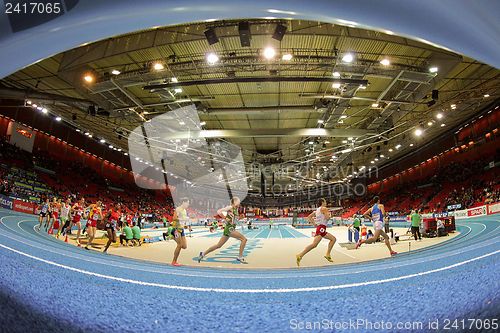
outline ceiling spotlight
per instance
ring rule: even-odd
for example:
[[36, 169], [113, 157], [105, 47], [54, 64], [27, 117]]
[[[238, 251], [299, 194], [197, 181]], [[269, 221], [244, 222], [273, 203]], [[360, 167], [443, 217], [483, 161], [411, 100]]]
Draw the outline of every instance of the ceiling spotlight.
[[324, 120], [320, 119], [319, 119], [316, 121], [320, 124], [323, 124], [324, 122]]
[[87, 136], [90, 138], [94, 137], [90, 134]]
[[113, 145], [109, 145], [109, 148], [112, 149], [114, 148]]
[[311, 145], [315, 144], [314, 143], [314, 141], [309, 141], [308, 143]]
[[174, 92], [177, 93], [182, 93], [183, 89], [182, 91], [182, 88], [174, 88]]
[[169, 80], [173, 83], [178, 83], [178, 79], [175, 77], [173, 77]]
[[414, 133], [415, 133], [416, 136], [421, 136], [423, 133], [422, 129], [418, 128], [417, 128]]
[[430, 67], [429, 70], [430, 73], [437, 73], [438, 71], [438, 67]]
[[274, 34], [273, 32], [272, 38], [281, 42], [286, 32], [287, 28], [285, 25], [279, 24], [278, 24], [275, 29]]
[[451, 109], [456, 109], [456, 104], [452, 104], [450, 105]]
[[182, 126], [186, 124], [185, 123], [184, 121], [180, 121], [179, 124], [180, 125]]
[[88, 132], [83, 133], [87, 136], [91, 133]]
[[485, 99], [486, 98], [490, 97], [490, 95], [488, 94], [484, 94]]
[[412, 143], [408, 146], [413, 147], [415, 145]]
[[159, 71], [164, 69], [164, 65], [162, 63], [158, 62], [157, 62], [153, 64], [153, 69]]
[[213, 65], [219, 61], [219, 57], [214, 53], [208, 53], [206, 57], [207, 62], [209, 65]]
[[205, 120], [204, 122], [203, 120], [201, 123], [200, 121], [200, 126], [205, 126], [206, 124]]
[[80, 132], [80, 129], [76, 129], [76, 132]]
[[101, 139], [100, 141], [101, 143], [105, 143], [106, 142], [105, 139]]
[[334, 73], [332, 74], [334, 78], [340, 78], [341, 74], [340, 73], [335, 71], [336, 72], [332, 72]]
[[119, 75], [121, 72], [119, 70], [115, 69], [114, 68], [111, 72], [111, 74], [115, 75]]
[[341, 87], [341, 83], [339, 82], [335, 82], [332, 84], [332, 88], [337, 89], [339, 89]]
[[84, 80], [88, 83], [90, 83], [94, 81], [94, 77], [90, 74], [87, 74], [84, 76]]
[[437, 119], [442, 119], [443, 118], [443, 114], [442, 113], [438, 113], [436, 116]]
[[365, 85], [361, 85], [360, 84], [359, 89], [364, 89], [362, 90], [366, 89], [366, 86]]
[[443, 123], [439, 126], [443, 127], [447, 126]]
[[354, 138], [352, 137], [348, 137], [348, 140], [353, 141], [354, 141]]
[[397, 149], [401, 148], [401, 144], [399, 144], [394, 147]]
[[293, 55], [291, 54], [285, 54], [282, 56], [282, 60], [286, 61], [290, 61], [293, 57]]
[[379, 104], [377, 103], [373, 103], [371, 106], [374, 108], [378, 108], [379, 106]]
[[27, 105], [31, 105], [32, 104], [31, 100], [27, 100], [26, 103]]
[[380, 159], [376, 158], [373, 160], [377, 161]]
[[46, 108], [41, 108], [42, 113], [47, 114], [48, 113], [48, 109]]
[[37, 104], [33, 104], [32, 107], [37, 108]]
[[126, 152], [123, 154], [126, 156], [128, 156], [128, 153]]
[[270, 59], [274, 58], [276, 54], [276, 51], [271, 47], [266, 47], [263, 52], [264, 57], [269, 60]]
[[341, 115], [340, 117], [341, 119], [345, 119], [349, 116], [345, 115]]
[[383, 158], [386, 156], [382, 154], [381, 153], [380, 157]]
[[343, 145], [344, 144], [348, 143], [348, 141], [346, 140], [342, 140]]
[[391, 148], [387, 151], [392, 152], [393, 152], [393, 149]]
[[389, 66], [390, 65], [390, 61], [386, 58], [384, 60], [383, 58], [380, 62], [381, 64], [385, 66]]
[[63, 119], [59, 116], [55, 118], [56, 121], [60, 121]]
[[432, 126], [433, 124], [432, 120], [431, 122], [430, 120], [427, 124], [428, 126]]
[[209, 45], [212, 45], [218, 42], [219, 42], [219, 40], [217, 36], [214, 28], [208, 28], [204, 33], [206, 38]]
[[374, 164], [375, 162], [373, 160], [369, 163]]
[[350, 63], [354, 60], [354, 56], [350, 53], [346, 53], [344, 56], [343, 54], [342, 61], [346, 63]]

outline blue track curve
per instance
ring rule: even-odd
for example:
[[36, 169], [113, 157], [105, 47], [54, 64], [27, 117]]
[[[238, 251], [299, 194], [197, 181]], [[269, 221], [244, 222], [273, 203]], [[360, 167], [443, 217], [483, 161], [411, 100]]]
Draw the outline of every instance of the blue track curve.
[[[460, 235], [440, 245], [382, 260], [365, 263], [305, 269], [267, 270], [248, 270], [242, 271], [189, 267], [174, 268], [170, 266], [133, 260], [86, 251], [34, 231], [35, 217], [0, 209], [0, 289], [1, 327], [11, 331], [173, 331], [177, 332], [206, 331], [289, 331], [311, 322], [324, 320], [323, 329], [334, 323], [354, 324], [348, 320], [360, 319], [358, 331], [369, 331], [371, 326], [383, 321], [387, 325], [393, 325], [391, 331], [403, 331], [395, 326], [400, 322], [421, 322], [425, 331], [429, 321], [461, 318], [498, 318], [500, 303], [500, 283], [498, 279], [500, 269], [500, 216], [490, 216], [459, 222]], [[345, 331], [354, 330], [354, 326], [344, 326]]]

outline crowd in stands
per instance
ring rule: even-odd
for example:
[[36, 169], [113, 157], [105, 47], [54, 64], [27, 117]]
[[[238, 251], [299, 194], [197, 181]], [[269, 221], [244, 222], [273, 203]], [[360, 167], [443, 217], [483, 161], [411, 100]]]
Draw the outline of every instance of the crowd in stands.
[[491, 156], [486, 159], [480, 159], [471, 161], [465, 160], [459, 163], [453, 162], [441, 168], [433, 177], [414, 182], [403, 183], [383, 193], [370, 193], [362, 197], [345, 199], [342, 203], [343, 209], [340, 214], [344, 217], [349, 217], [356, 213], [363, 213], [371, 199], [376, 194], [380, 195], [382, 201], [385, 205], [387, 211], [397, 212], [403, 215], [408, 215], [413, 208], [425, 213], [446, 211], [450, 205], [458, 206], [462, 209], [469, 208], [500, 201], [500, 179], [498, 175], [498, 165], [490, 165], [492, 161], [500, 161], [500, 150], [495, 156]]
[[173, 212], [173, 203], [169, 196], [164, 193], [157, 193], [152, 190], [141, 189], [133, 184], [122, 183], [117, 185], [104, 178], [90, 168], [81, 163], [54, 160], [47, 152], [37, 151], [32, 154], [18, 148], [1, 139], [0, 144], [0, 193], [23, 200], [38, 203], [47, 197], [70, 198], [75, 201], [83, 196], [87, 202], [92, 203], [101, 200], [105, 206], [110, 206], [115, 203], [119, 203], [125, 208], [126, 212], [136, 215], [150, 215], [158, 221], [163, 217], [170, 219]]

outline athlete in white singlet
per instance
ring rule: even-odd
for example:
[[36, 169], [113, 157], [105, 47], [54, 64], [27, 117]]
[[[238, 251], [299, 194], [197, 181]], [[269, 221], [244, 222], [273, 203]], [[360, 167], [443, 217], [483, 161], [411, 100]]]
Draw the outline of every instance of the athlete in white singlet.
[[331, 215], [326, 205], [326, 200], [322, 198], [318, 201], [319, 206], [316, 210], [307, 217], [308, 221], [316, 226], [315, 236], [313, 240], [312, 244], [308, 245], [302, 252], [296, 255], [297, 266], [299, 266], [303, 256], [313, 249], [316, 248], [323, 238], [328, 239], [329, 242], [326, 254], [324, 258], [330, 262], [334, 262], [331, 257], [331, 252], [336, 240], [334, 236], [326, 231], [328, 221]]

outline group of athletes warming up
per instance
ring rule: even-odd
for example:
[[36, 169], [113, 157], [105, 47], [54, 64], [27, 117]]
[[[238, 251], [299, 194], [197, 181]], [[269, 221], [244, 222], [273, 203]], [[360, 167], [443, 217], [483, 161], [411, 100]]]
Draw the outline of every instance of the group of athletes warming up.
[[[39, 221], [39, 230], [45, 220], [44, 228], [50, 233], [54, 225], [54, 221], [59, 220], [56, 238], [62, 235], [66, 237], [73, 227], [77, 228], [76, 242], [79, 247], [82, 230], [81, 221], [86, 218], [87, 222], [85, 228], [89, 237], [84, 249], [89, 249], [96, 235], [98, 221], [104, 221], [108, 240], [103, 251], [106, 253], [111, 244], [116, 242], [116, 231], [122, 224], [124, 214], [122, 214], [120, 204], [116, 204], [104, 213], [102, 201], [86, 206], [84, 198], [73, 204], [69, 198], [64, 202], [59, 199], [54, 198], [52, 202], [47, 198], [40, 206]], [[222, 235], [218, 242], [207, 249], [199, 253], [198, 262], [202, 261], [207, 255], [223, 246], [231, 237], [240, 241], [239, 254], [237, 259], [240, 263], [247, 264], [244, 254], [247, 238], [241, 233], [236, 230], [237, 221], [239, 217], [240, 198], [234, 196], [228, 206], [218, 210], [217, 215], [223, 219], [224, 227]], [[296, 256], [297, 267], [305, 255], [318, 246], [322, 239], [327, 239], [329, 243], [324, 257], [327, 261], [332, 262], [331, 252], [336, 242], [336, 237], [327, 231], [327, 224], [331, 216], [325, 199], [319, 199], [318, 208], [307, 217], [307, 221], [316, 227], [315, 235], [312, 243]], [[173, 238], [176, 244], [171, 265], [176, 266], [181, 266], [178, 261], [181, 250], [187, 248], [187, 242], [185, 234], [185, 229], [189, 220], [187, 213], [189, 198], [182, 198], [179, 205], [174, 211], [171, 226], [165, 236]], [[356, 249], [363, 244], [376, 242], [382, 235], [391, 255], [397, 254], [391, 247], [388, 235], [384, 232], [383, 218], [385, 210], [378, 197], [374, 197], [372, 206], [362, 215], [372, 221], [375, 231], [372, 237], [357, 242]], [[130, 224], [130, 216], [126, 216], [126, 224]]]

